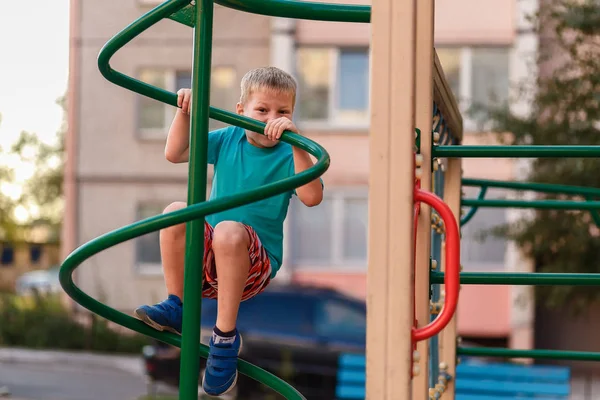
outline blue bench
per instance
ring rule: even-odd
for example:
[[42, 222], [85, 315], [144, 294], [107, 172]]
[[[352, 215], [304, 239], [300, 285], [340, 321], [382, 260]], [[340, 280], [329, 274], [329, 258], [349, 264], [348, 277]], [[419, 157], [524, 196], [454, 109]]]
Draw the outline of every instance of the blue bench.
[[[500, 363], [482, 363], [466, 361], [457, 366], [455, 385], [455, 399], [448, 400], [511, 400], [524, 399], [547, 400], [567, 400], [570, 393], [570, 368], [558, 366], [521, 365]], [[365, 356], [361, 354], [343, 354], [339, 357], [336, 390], [336, 399], [341, 400], [365, 400]]]

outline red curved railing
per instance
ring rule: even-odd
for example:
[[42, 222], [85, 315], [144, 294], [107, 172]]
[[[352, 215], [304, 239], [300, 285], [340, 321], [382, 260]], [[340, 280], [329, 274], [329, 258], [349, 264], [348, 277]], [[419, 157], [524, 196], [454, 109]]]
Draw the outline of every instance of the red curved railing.
[[460, 283], [460, 238], [458, 224], [451, 210], [445, 202], [434, 194], [424, 191], [417, 186], [414, 191], [414, 202], [419, 203], [424, 202], [436, 210], [444, 222], [446, 239], [445, 258], [446, 259], [445, 266], [444, 284], [445, 290], [445, 302], [437, 318], [424, 327], [418, 328], [413, 327], [412, 332], [412, 338], [413, 342], [425, 340], [437, 334], [446, 327], [451, 320], [457, 308]]

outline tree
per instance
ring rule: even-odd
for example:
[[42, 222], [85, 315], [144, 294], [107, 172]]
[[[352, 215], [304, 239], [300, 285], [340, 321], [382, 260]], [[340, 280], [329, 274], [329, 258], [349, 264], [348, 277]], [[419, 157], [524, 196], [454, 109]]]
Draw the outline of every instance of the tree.
[[[508, 144], [600, 145], [600, 3], [589, 0], [554, 0], [542, 2], [541, 11], [532, 19], [539, 34], [541, 51], [537, 65], [555, 65], [550, 74], [538, 76], [534, 94], [524, 85], [519, 95], [532, 97], [532, 109], [530, 115], [524, 116], [515, 114], [505, 105], [486, 107], [485, 111], [490, 118], [495, 133], [511, 132], [510, 138], [503, 134], [500, 138]], [[524, 218], [497, 231], [516, 242], [525, 253], [535, 261], [536, 270], [547, 272], [600, 273], [600, 228], [595, 225], [589, 212], [538, 210], [533, 218]], [[562, 184], [600, 188], [600, 158], [533, 159], [527, 181]], [[600, 287], [578, 287], [556, 286], [538, 288], [537, 293], [539, 301], [549, 307], [566, 307], [578, 311], [600, 299]], [[556, 195], [543, 194], [542, 198], [563, 198]], [[481, 112], [481, 107], [475, 107], [474, 112]]]
[[33, 175], [25, 183], [19, 203], [29, 211], [30, 218], [26, 226], [30, 232], [33, 227], [41, 225], [48, 229], [48, 237], [50, 241], [58, 241], [63, 213], [64, 144], [67, 127], [66, 114], [66, 97], [62, 96], [57, 102], [63, 110], [63, 122], [55, 137], [54, 143], [48, 144], [41, 141], [37, 135], [23, 131], [16, 142], [12, 145], [11, 151], [19, 156], [23, 162], [33, 163], [35, 167]]
[[[14, 212], [16, 205], [16, 201], [4, 193], [3, 188], [5, 184], [10, 184], [14, 179], [14, 175], [12, 170], [8, 165], [0, 164], [0, 240], [12, 240], [16, 234], [17, 228], [17, 224], [14, 218]], [[0, 146], [0, 159], [6, 159], [6, 153]], [[0, 114], [0, 125], [2, 119]]]

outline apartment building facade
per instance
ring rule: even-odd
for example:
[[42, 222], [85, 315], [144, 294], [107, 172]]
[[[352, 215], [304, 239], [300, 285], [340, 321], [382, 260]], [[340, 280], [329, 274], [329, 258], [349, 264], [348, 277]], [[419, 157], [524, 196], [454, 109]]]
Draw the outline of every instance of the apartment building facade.
[[[211, 105], [233, 111], [239, 96], [239, 80], [248, 69], [264, 65], [276, 65], [295, 75], [299, 84], [296, 121], [303, 134], [323, 145], [331, 153], [332, 165], [324, 177], [326, 192], [323, 204], [309, 210], [293, 200], [286, 223], [284, 266], [277, 279], [332, 286], [362, 298], [366, 295], [367, 228], [369, 167], [369, 25], [283, 19], [247, 14], [215, 5]], [[159, 2], [155, 0], [110, 0], [91, 2], [73, 0], [72, 5], [70, 103], [69, 107], [68, 160], [65, 182], [67, 208], [63, 233], [65, 253], [100, 235], [146, 217], [159, 214], [170, 202], [187, 199], [187, 165], [172, 165], [164, 159], [164, 143], [174, 109], [115, 86], [104, 79], [97, 69], [97, 54], [110, 37]], [[530, 72], [515, 52], [535, 49], [517, 32], [523, 5], [513, 0], [436, 2], [436, 47], [447, 77], [464, 111], [472, 101], [486, 102], [491, 92], [501, 100], [509, 96], [509, 83]], [[84, 291], [120, 310], [129, 311], [139, 304], [159, 301], [165, 296], [157, 232], [118, 245], [92, 257], [76, 271], [76, 281]], [[191, 29], [166, 19], [141, 35], [116, 54], [111, 64], [115, 70], [172, 91], [190, 85], [193, 40]], [[530, 346], [532, 305], [528, 295], [507, 287], [462, 287], [459, 315], [459, 331], [466, 336], [500, 338], [522, 347]], [[463, 230], [462, 262], [466, 270], [504, 270], [521, 261], [513, 248], [505, 241], [489, 238], [479, 244], [477, 237], [480, 230], [514, 217], [501, 209], [481, 210]], [[509, 160], [473, 160], [464, 160], [465, 176], [509, 180], [517, 176], [517, 165]], [[465, 116], [465, 144], [489, 142], [493, 138], [483, 133], [476, 119]], [[514, 298], [527, 298], [526, 306], [515, 311]], [[518, 322], [521, 335], [512, 335]], [[221, 124], [211, 120], [211, 129]]]

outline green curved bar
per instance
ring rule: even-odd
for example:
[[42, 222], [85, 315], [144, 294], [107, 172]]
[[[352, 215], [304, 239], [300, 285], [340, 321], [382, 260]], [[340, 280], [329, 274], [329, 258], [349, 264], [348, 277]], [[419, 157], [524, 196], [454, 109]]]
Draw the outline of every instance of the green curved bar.
[[[600, 214], [597, 209], [592, 209], [594, 210], [590, 210], [590, 213], [594, 222], [596, 225], [596, 226], [600, 227]], [[585, 196], [586, 201], [593, 201], [591, 196]]]
[[[462, 186], [471, 186], [492, 187], [508, 189], [520, 190], [560, 194], [568, 194], [582, 196], [588, 201], [593, 201], [593, 197], [600, 197], [600, 189], [596, 188], [585, 187], [557, 184], [552, 184], [542, 183], [505, 181], [481, 179], [462, 178]], [[590, 213], [596, 225], [600, 228], [600, 214], [597, 209], [591, 209]], [[461, 219], [461, 226], [464, 224]], [[478, 200], [484, 199], [479, 197]]]
[[[98, 237], [76, 249], [65, 260], [60, 268], [59, 277], [60, 283], [67, 294], [77, 302], [89, 310], [105, 318], [128, 328], [178, 347], [181, 347], [181, 337], [170, 333], [156, 331], [137, 319], [120, 312], [98, 301], [85, 293], [74, 284], [72, 276], [73, 272], [83, 261], [104, 250], [124, 242], [154, 231], [185, 222], [214, 213], [263, 199], [301, 186], [319, 177], [329, 166], [329, 156], [323, 148], [310, 140], [297, 135], [290, 134], [287, 138], [287, 142], [302, 148], [319, 159], [314, 167], [292, 177], [257, 188], [239, 195], [230, 196], [208, 202], [192, 205], [178, 211], [148, 218]], [[301, 394], [288, 384], [271, 374], [247, 362], [240, 359], [238, 365], [240, 372], [269, 386], [288, 399], [306, 400]], [[208, 348], [202, 344], [200, 353], [205, 358], [208, 354]]]
[[367, 5], [355, 5], [339, 4], [293, 0], [215, 0], [215, 3], [230, 8], [245, 12], [276, 17], [337, 22], [347, 22], [370, 23], [371, 11], [371, 6]]
[[[105, 234], [83, 245], [70, 254], [62, 264], [59, 275], [61, 285], [67, 294], [77, 302], [89, 310], [107, 319], [133, 330], [181, 348], [181, 337], [170, 333], [156, 331], [145, 324], [98, 301], [85, 293], [74, 284], [72, 276], [75, 269], [84, 261], [99, 252], [131, 239], [174, 225], [187, 222], [207, 215], [254, 202], [289, 191], [317, 179], [330, 167], [330, 157], [326, 150], [315, 142], [287, 130], [282, 136], [281, 140], [308, 152], [318, 159], [316, 164], [311, 168], [292, 177], [257, 188], [234, 196], [230, 196], [211, 201], [191, 205], [182, 210], [149, 218]], [[98, 66], [103, 76], [112, 83], [162, 102], [176, 106], [177, 94], [157, 88], [113, 70], [110, 66], [110, 60], [117, 51], [154, 24], [179, 12], [189, 4], [189, 0], [170, 0], [158, 6], [132, 23], [107, 42], [98, 55]], [[240, 359], [238, 365], [239, 372], [267, 385], [288, 399], [306, 400], [296, 389], [277, 377], [245, 361]], [[265, 124], [255, 120], [222, 110], [210, 107], [210, 117], [263, 134]], [[200, 355], [206, 358], [208, 354], [208, 348], [201, 344]]]
[[[469, 212], [460, 220], [460, 225], [462, 226], [469, 222], [473, 217], [476, 213], [479, 208], [479, 207], [475, 206], [470, 208]], [[477, 199], [482, 201], [485, 197], [488, 187], [486, 186], [482, 186]]]
[[463, 178], [461, 182], [463, 186], [481, 186], [519, 190], [540, 192], [560, 194], [566, 194], [586, 196], [600, 196], [600, 189], [596, 188], [584, 187], [567, 185], [527, 182], [504, 181], [483, 179]]
[[586, 201], [564, 200], [523, 200], [501, 199], [489, 199], [485, 200], [473, 199], [461, 199], [461, 205], [466, 206], [470, 206], [494, 208], [503, 208], [544, 209], [569, 210], [589, 210], [600, 209], [600, 201]]

